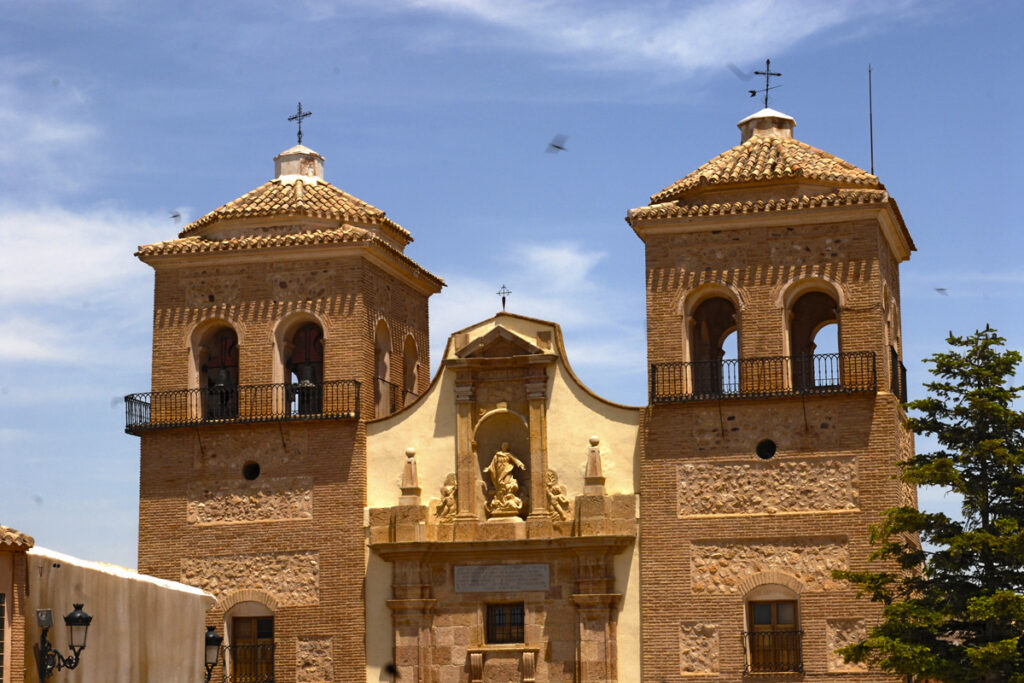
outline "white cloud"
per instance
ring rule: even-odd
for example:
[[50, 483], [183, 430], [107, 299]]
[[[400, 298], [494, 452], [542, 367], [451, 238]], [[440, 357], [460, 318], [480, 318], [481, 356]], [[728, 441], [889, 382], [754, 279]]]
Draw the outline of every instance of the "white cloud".
[[[625, 293], [601, 280], [597, 267], [607, 255], [571, 243], [519, 244], [505, 249], [498, 247], [495, 262], [474, 264], [474, 272], [493, 271], [497, 276], [488, 280], [457, 273], [447, 279], [448, 287], [431, 302], [431, 352], [436, 370], [449, 335], [457, 330], [490, 317], [500, 310], [500, 299], [495, 293], [503, 280], [512, 293], [508, 298], [508, 311], [554, 322], [562, 327], [570, 363], [585, 383], [603, 391], [622, 389], [616, 383], [603, 381], [609, 378], [636, 375], [642, 391], [645, 375], [645, 348], [642, 333], [642, 299], [639, 310]], [[619, 401], [623, 396], [608, 396]]]
[[79, 356], [68, 344], [69, 332], [54, 325], [19, 316], [0, 320], [0, 361], [43, 361], [72, 362], [79, 360]]
[[4, 192], [17, 192], [20, 197], [30, 196], [36, 185], [35, 178], [48, 178], [47, 192], [78, 189], [90, 182], [91, 174], [85, 170], [91, 162], [102, 130], [89, 121], [89, 97], [82, 88], [55, 75], [55, 71], [45, 63], [37, 61], [19, 61], [7, 58], [0, 61], [0, 128], [6, 132], [0, 139], [0, 175]]
[[116, 291], [133, 282], [143, 282], [149, 269], [130, 256], [139, 244], [153, 241], [167, 234], [167, 219], [162, 216], [125, 212], [112, 209], [94, 209], [78, 212], [58, 207], [25, 209], [0, 202], [0, 305], [67, 302], [69, 298], [84, 299], [91, 294]]
[[628, 68], [653, 65], [686, 71], [761, 58], [766, 54], [777, 54], [796, 43], [822, 31], [886, 14], [914, 4], [912, 0], [902, 2], [790, 0], [716, 0], [686, 4], [667, 2], [601, 3], [589, 0], [403, 0], [406, 8], [468, 19], [505, 30], [514, 38], [509, 44], [538, 51], [578, 55], [592, 64], [596, 58], [600, 66]]

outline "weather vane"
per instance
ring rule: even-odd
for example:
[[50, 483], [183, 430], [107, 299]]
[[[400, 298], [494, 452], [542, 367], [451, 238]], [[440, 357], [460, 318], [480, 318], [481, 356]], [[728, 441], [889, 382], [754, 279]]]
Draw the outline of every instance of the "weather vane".
[[504, 283], [496, 294], [501, 297], [502, 307], [502, 311], [505, 312], [506, 302], [506, 296], [512, 293], [506, 287]]
[[754, 97], [760, 92], [764, 92], [764, 107], [768, 109], [769, 91], [782, 86], [770, 86], [770, 79], [772, 76], [781, 77], [782, 74], [777, 72], [772, 72], [770, 68], [770, 59], [766, 59], [766, 67], [765, 71], [755, 71], [754, 75], [761, 75], [765, 76], [766, 82], [764, 89], [760, 90], [749, 90], [750, 96]]
[[288, 118], [289, 121], [296, 121], [298, 125], [298, 135], [297, 133], [298, 144], [302, 145], [302, 130], [301, 128], [302, 120], [307, 117], [312, 115], [312, 112], [307, 111], [303, 113], [301, 101], [298, 104], [297, 113]]

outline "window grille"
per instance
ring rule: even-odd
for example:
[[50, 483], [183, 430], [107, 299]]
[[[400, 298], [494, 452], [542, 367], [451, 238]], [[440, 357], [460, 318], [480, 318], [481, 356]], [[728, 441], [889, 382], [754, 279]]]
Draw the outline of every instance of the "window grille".
[[523, 602], [515, 604], [497, 604], [487, 605], [487, 619], [486, 638], [488, 643], [496, 644], [507, 643], [524, 643], [524, 618], [525, 612]]

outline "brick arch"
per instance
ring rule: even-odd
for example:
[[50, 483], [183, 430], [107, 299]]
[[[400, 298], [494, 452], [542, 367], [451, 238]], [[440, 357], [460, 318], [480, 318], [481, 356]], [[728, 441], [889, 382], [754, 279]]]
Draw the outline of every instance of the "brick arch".
[[215, 607], [225, 613], [236, 605], [245, 602], [255, 602], [263, 605], [273, 612], [276, 612], [278, 608], [278, 600], [271, 594], [265, 590], [252, 588], [235, 590], [222, 597]]
[[735, 286], [717, 282], [707, 282], [690, 289], [683, 289], [678, 293], [675, 308], [678, 315], [685, 316], [692, 314], [695, 308], [708, 299], [717, 297], [724, 298], [732, 302], [738, 314], [747, 308], [747, 301], [743, 291]]
[[737, 588], [739, 593], [745, 596], [754, 589], [760, 586], [770, 584], [776, 584], [781, 585], [791, 590], [799, 596], [806, 588], [805, 584], [793, 575], [776, 570], [771, 570], [754, 574], [746, 578], [738, 584]]
[[788, 310], [797, 299], [803, 295], [812, 292], [822, 292], [833, 297], [840, 308], [846, 307], [849, 298], [848, 293], [842, 283], [824, 275], [815, 275], [782, 282], [776, 288], [773, 294], [774, 303], [776, 307]]

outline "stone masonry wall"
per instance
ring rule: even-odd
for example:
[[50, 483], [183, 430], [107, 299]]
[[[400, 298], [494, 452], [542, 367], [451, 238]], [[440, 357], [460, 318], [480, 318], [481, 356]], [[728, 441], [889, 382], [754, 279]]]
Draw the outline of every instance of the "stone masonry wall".
[[852, 457], [837, 458], [795, 458], [786, 462], [744, 460], [709, 463], [686, 463], [678, 467], [679, 516], [725, 514], [737, 514], [842, 510], [851, 510], [857, 507], [856, 467]]

